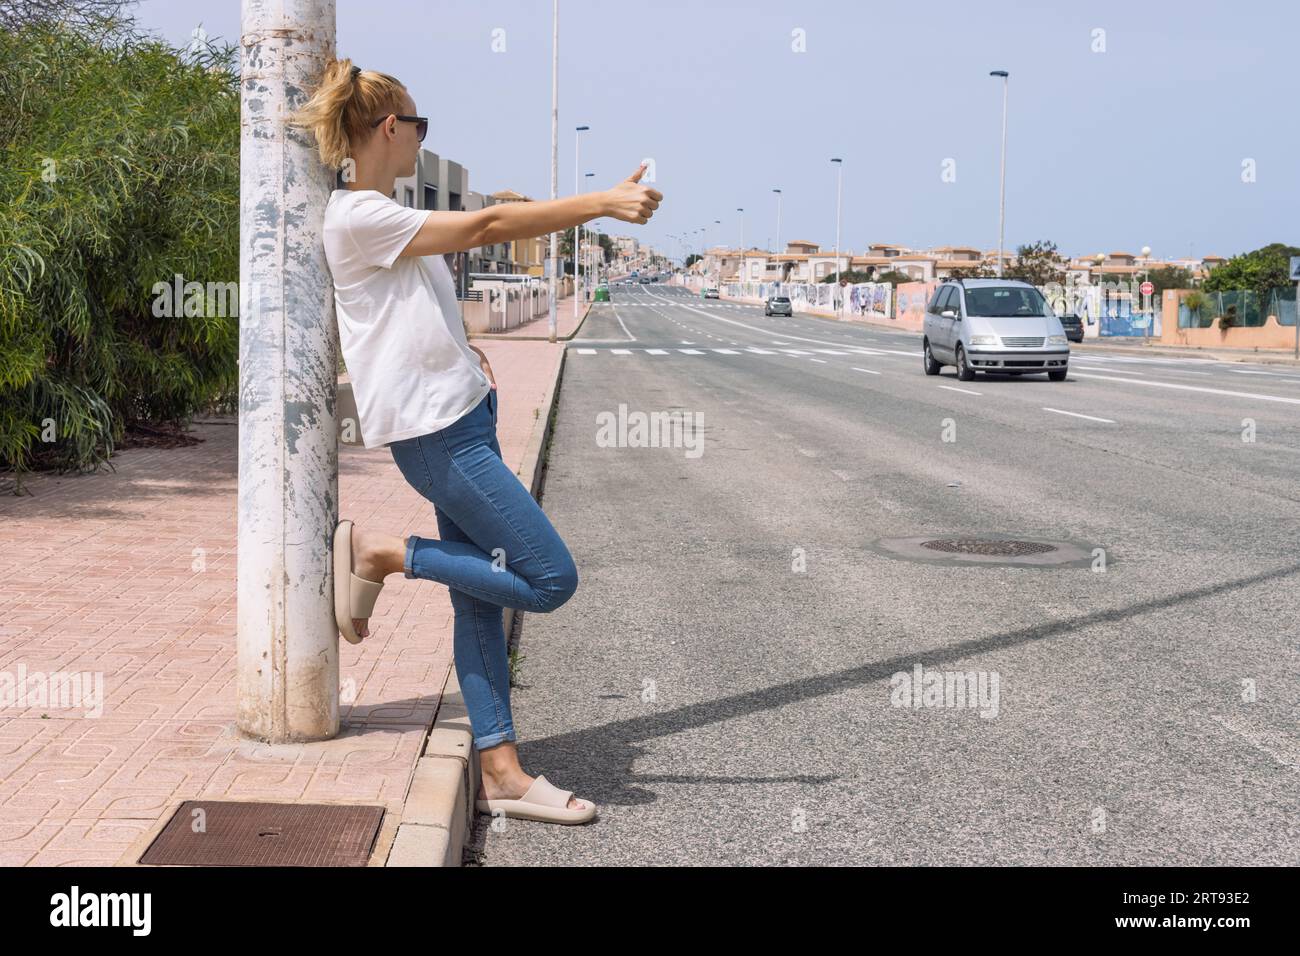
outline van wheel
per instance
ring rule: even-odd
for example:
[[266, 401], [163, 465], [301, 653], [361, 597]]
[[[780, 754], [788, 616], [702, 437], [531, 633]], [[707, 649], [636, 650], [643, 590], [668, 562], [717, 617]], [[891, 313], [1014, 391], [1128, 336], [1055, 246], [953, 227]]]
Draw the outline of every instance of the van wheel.
[[938, 375], [942, 366], [933, 357], [928, 339], [924, 341], [923, 350], [923, 360], [924, 370], [926, 375]]
[[1061, 369], [1052, 369], [1048, 371], [1048, 376], [1051, 381], [1062, 381], [1066, 380], [1068, 369], [1063, 368]]
[[975, 371], [970, 366], [963, 346], [958, 345], [956, 352], [957, 376], [958, 380], [963, 381], [973, 381], [975, 378]]

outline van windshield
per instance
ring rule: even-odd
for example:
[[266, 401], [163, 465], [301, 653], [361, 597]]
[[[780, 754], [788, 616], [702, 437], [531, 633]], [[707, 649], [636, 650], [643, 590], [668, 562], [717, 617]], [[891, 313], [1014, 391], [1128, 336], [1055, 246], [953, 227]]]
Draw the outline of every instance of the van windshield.
[[966, 313], [971, 316], [989, 317], [1044, 316], [1052, 314], [1043, 296], [1037, 289], [1020, 287], [993, 287], [969, 288], [965, 289], [966, 303]]

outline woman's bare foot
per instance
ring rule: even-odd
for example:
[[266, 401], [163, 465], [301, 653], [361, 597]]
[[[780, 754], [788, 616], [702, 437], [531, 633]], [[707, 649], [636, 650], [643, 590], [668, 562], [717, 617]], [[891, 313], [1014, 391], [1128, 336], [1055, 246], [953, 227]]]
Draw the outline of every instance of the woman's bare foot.
[[[508, 741], [479, 751], [481, 770], [481, 780], [477, 796], [478, 800], [520, 799], [530, 788], [535, 778], [525, 773], [518, 762], [516, 745]], [[571, 796], [565, 806], [569, 809], [583, 809], [591, 805], [587, 802]]]
[[[405, 557], [405, 539], [381, 532], [362, 529], [354, 524], [351, 532], [352, 560], [356, 575], [368, 581], [383, 581], [388, 574], [403, 571]], [[368, 618], [352, 618], [353, 629], [363, 639], [369, 635]]]

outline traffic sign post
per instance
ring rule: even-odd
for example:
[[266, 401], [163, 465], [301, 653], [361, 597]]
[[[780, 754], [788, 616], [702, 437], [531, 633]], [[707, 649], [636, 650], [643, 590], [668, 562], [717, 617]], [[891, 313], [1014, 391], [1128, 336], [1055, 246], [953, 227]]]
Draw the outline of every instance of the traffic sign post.
[[1151, 303], [1150, 298], [1154, 291], [1155, 287], [1150, 281], [1144, 281], [1139, 288], [1140, 293], [1144, 298], [1150, 309], [1146, 327], [1147, 331], [1148, 340], [1152, 335], [1155, 315], [1155, 305]]

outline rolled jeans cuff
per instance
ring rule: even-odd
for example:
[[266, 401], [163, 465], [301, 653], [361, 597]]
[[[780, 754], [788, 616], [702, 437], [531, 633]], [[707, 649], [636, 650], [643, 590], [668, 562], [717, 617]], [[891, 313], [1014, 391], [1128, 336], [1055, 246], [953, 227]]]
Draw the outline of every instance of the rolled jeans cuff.
[[405, 577], [409, 579], [415, 578], [413, 571], [413, 558], [414, 548], [417, 538], [415, 535], [409, 535], [407, 539], [404, 560], [403, 572]]

